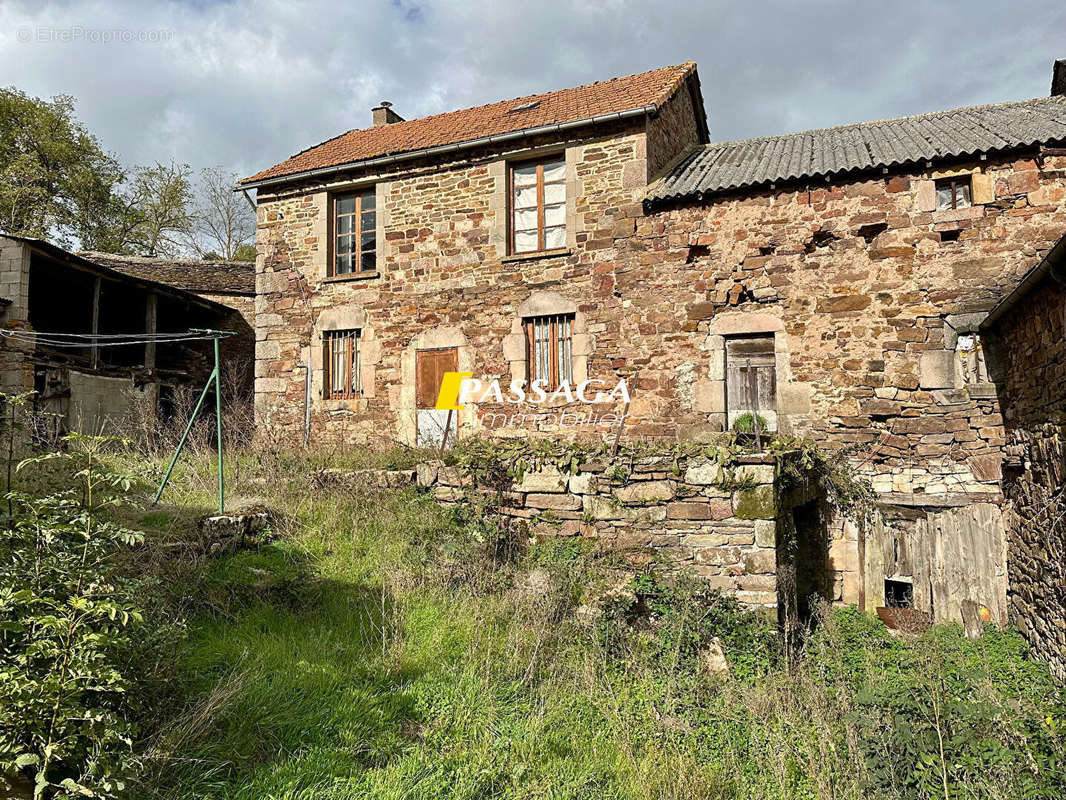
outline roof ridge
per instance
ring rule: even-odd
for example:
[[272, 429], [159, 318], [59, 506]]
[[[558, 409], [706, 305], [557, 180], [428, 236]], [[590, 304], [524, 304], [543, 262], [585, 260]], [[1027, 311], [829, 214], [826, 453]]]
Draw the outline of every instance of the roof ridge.
[[684, 80], [695, 71], [697, 64], [692, 61], [686, 61], [679, 64], [665, 66], [639, 72], [573, 86], [539, 92], [533, 94], [483, 103], [403, 120], [384, 126], [373, 126], [358, 128], [353, 128], [303, 149], [282, 160], [279, 164], [355, 133], [362, 133], [389, 128], [393, 130], [411, 123], [423, 123], [443, 118], [453, 114], [459, 114], [477, 109], [526, 101], [562, 92], [577, 91], [652, 74], [658, 72], [666, 72], [672, 70], [682, 70], [657, 97], [654, 105], [660, 105], [671, 97]]
[[145, 256], [133, 254], [114, 253], [105, 251], [91, 250], [74, 251], [76, 255], [88, 260], [103, 259], [126, 261], [146, 264], [185, 264], [197, 266], [239, 266], [254, 270], [255, 262], [235, 259], [231, 260], [218, 260], [214, 259], [206, 260], [193, 257], [183, 257], [171, 258], [159, 256]]
[[1029, 104], [1050, 102], [1066, 105], [1066, 97], [1058, 96], [1032, 98], [1025, 100], [1010, 101], [972, 106], [966, 106], [908, 115], [838, 125], [741, 139], [716, 141], [702, 146], [706, 149], [744, 144], [751, 144], [762, 141], [802, 136], [808, 134], [821, 134], [851, 129], [867, 127], [919, 119], [925, 119], [962, 112], [980, 112], [1002, 108]]

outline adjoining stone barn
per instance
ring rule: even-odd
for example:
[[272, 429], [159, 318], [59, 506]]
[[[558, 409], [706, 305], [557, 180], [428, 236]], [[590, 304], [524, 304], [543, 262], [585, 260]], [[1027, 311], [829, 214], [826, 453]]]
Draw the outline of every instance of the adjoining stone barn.
[[[882, 510], [878, 524], [857, 530], [852, 523], [836, 522], [829, 551], [834, 601], [876, 608], [905, 605], [937, 619], [1008, 618], [1002, 462], [1007, 435], [980, 328], [983, 318], [1066, 232], [1066, 62], [1056, 62], [1051, 96], [735, 142], [712, 142], [695, 63], [408, 121], [386, 102], [373, 110], [373, 124], [312, 147], [241, 182], [257, 192], [256, 426], [301, 438], [309, 415], [312, 441], [437, 443], [450, 423], [449, 435], [615, 436], [621, 427], [626, 438], [709, 441], [742, 419], [763, 419], [771, 432], [855, 450], [855, 464], [873, 483]], [[554, 402], [520, 409], [488, 392], [447, 416], [434, 403], [446, 372], [468, 373], [482, 382], [540, 381], [551, 390], [592, 380], [605, 388], [627, 380], [632, 397], [589, 406], [559, 394]]]
[[221, 261], [180, 258], [143, 257], [83, 250], [78, 255], [128, 276], [150, 280], [168, 285], [229, 308], [232, 312], [220, 324], [220, 329], [233, 332], [237, 335], [222, 340], [220, 344], [225, 383], [237, 397], [250, 403], [254, 386], [255, 330], [255, 267], [251, 261]]
[[[0, 359], [0, 388], [10, 395], [34, 390], [33, 405], [39, 423], [48, 425], [50, 437], [69, 430], [91, 433], [123, 434], [144, 413], [155, 415], [182, 386], [199, 391], [213, 367], [212, 343], [205, 341], [175, 342], [148, 342], [119, 346], [101, 346], [109, 336], [184, 332], [192, 328], [236, 330], [239, 334], [224, 346], [247, 357], [254, 341], [249, 321], [232, 306], [149, 277], [162, 270], [120, 270], [40, 240], [0, 234], [0, 292], [6, 299], [0, 324], [18, 338], [4, 338]], [[95, 346], [73, 348], [52, 346], [56, 339], [38, 342], [35, 334], [100, 335]], [[215, 291], [214, 297], [230, 299], [235, 296]], [[250, 382], [251, 366], [246, 365], [244, 381]], [[186, 276], [180, 281], [188, 285], [196, 282]], [[247, 275], [251, 265], [242, 265]], [[240, 300], [248, 304], [247, 293]]]
[[1066, 677], [1066, 464], [1066, 238], [1062, 239], [1012, 293], [995, 307], [981, 327], [989, 343], [994, 378], [998, 386], [1006, 434], [1004, 485], [1008, 503], [1007, 525], [1011, 615], [1036, 650], [1061, 677]]

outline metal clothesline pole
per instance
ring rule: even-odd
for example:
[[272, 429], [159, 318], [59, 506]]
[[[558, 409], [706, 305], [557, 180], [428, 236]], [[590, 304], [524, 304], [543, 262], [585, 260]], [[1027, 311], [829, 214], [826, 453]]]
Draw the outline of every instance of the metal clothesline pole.
[[153, 501], [153, 505], [158, 503], [174, 469], [213, 382], [215, 390], [218, 482], [218, 514], [224, 513], [224, 490], [223, 445], [221, 415], [220, 352], [219, 342], [222, 337], [233, 335], [232, 332], [203, 329], [191, 329], [190, 332], [203, 334], [213, 339], [214, 347], [214, 367], [206, 383], [181, 439], [176, 449]]
[[[157, 504], [169, 480], [213, 382], [215, 390], [219, 514], [223, 513], [224, 503], [223, 440], [222, 436], [221, 405], [220, 339], [234, 335], [232, 331], [193, 328], [186, 333], [104, 334], [82, 334], [59, 332], [0, 330], [0, 337], [34, 345], [41, 344], [51, 347], [78, 348], [90, 348], [94, 350], [102, 346], [120, 347], [138, 344], [213, 340], [214, 366], [153, 501], [153, 505]], [[89, 338], [90, 342], [76, 341]], [[105, 338], [106, 342], [98, 341]]]

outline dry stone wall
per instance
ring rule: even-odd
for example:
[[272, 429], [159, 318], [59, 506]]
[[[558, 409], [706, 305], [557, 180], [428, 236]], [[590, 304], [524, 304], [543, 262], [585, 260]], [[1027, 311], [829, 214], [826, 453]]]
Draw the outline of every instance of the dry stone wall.
[[1066, 678], [1066, 449], [1066, 297], [1066, 288], [1047, 278], [1001, 318], [991, 332], [995, 349], [1007, 436], [1008, 560], [1010, 615], [1036, 652]]
[[779, 524], [786, 525], [793, 504], [815, 498], [812, 487], [786, 493], [775, 475], [775, 459], [757, 455], [741, 458], [729, 468], [709, 459], [695, 459], [676, 464], [672, 458], [651, 458], [633, 462], [606, 459], [584, 462], [572, 473], [549, 467], [530, 472], [503, 490], [478, 483], [472, 473], [459, 467], [424, 464], [417, 470], [417, 481], [443, 503], [462, 503], [478, 492], [493, 498], [498, 492], [500, 514], [526, 521], [533, 536], [581, 536], [597, 540], [603, 547], [631, 552], [639, 559], [658, 558], [674, 569], [688, 569], [749, 606], [777, 609], [779, 601], [777, 541]]

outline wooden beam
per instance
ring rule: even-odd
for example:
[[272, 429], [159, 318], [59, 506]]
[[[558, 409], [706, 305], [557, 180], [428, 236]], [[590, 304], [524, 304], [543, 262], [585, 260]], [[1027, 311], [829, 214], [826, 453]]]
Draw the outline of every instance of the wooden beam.
[[98, 274], [95, 278], [94, 285], [92, 307], [92, 321], [91, 332], [93, 336], [90, 361], [91, 366], [94, 370], [99, 367], [99, 359], [100, 355], [97, 336], [99, 333], [100, 309], [101, 278]]
[[[158, 316], [157, 307], [157, 294], [153, 292], [147, 295], [145, 328], [148, 334], [155, 334], [157, 331], [157, 320]], [[156, 364], [157, 346], [156, 342], [152, 341], [148, 341], [145, 345], [145, 349], [144, 364], [146, 369], [150, 371], [154, 370]]]

